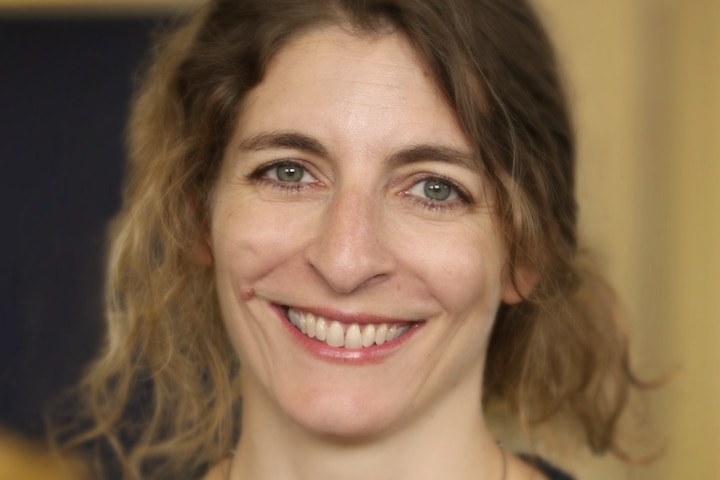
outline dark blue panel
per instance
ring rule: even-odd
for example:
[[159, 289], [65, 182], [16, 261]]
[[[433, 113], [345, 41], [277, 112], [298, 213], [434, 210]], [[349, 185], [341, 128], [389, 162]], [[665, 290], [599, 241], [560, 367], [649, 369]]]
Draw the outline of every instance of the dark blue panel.
[[159, 20], [154, 18], [108, 19], [98, 18], [78, 19], [66, 18], [0, 20], [0, 215], [2, 230], [0, 244], [0, 290], [0, 422], [33, 434], [42, 432], [41, 409], [50, 396], [75, 380], [82, 366], [97, 349], [103, 326], [100, 302], [102, 254], [106, 222], [117, 209], [124, 152], [124, 126], [135, 73], [149, 46], [150, 34]]

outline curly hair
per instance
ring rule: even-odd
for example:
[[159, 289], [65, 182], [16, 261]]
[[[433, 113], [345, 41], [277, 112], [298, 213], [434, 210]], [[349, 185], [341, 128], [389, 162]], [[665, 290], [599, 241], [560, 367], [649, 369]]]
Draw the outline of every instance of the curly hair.
[[241, 113], [244, 96], [261, 81], [268, 61], [291, 40], [312, 29], [339, 24], [360, 35], [399, 31], [409, 39], [451, 106], [491, 180], [498, 199], [498, 223], [509, 252], [508, 269], [518, 283], [517, 271], [529, 269], [536, 274], [537, 285], [520, 304], [502, 306], [490, 341], [483, 390], [486, 402], [503, 402], [527, 428], [564, 412], [582, 428], [590, 448], [596, 452], [617, 449], [616, 425], [634, 381], [627, 365], [628, 342], [619, 322], [612, 290], [585, 260], [577, 238], [577, 207], [574, 194], [575, 145], [573, 132], [552, 46], [537, 16], [525, 0], [213, 0], [157, 45], [152, 64], [137, 91], [129, 124], [129, 158], [122, 209], [110, 227], [107, 261], [106, 295], [108, 334], [101, 357], [91, 366], [80, 388], [80, 409], [86, 416], [66, 444], [75, 446], [100, 439], [111, 464], [126, 478], [183, 478], [195, 476], [230, 452], [239, 434], [240, 393], [237, 358], [228, 340], [219, 313], [211, 268], [199, 259], [198, 247], [207, 228], [210, 198], [225, 147]]

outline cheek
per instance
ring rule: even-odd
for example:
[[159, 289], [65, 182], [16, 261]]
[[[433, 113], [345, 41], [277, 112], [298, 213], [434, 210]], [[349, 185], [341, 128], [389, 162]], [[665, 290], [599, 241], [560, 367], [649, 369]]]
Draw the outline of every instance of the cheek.
[[218, 207], [213, 222], [213, 251], [218, 271], [225, 271], [231, 275], [234, 283], [253, 283], [264, 277], [278, 265], [295, 256], [301, 250], [310, 229], [307, 215], [294, 211], [289, 211], [261, 201], [243, 203], [239, 202], [231, 208]]
[[228, 195], [219, 198], [213, 211], [211, 235], [218, 295], [226, 327], [237, 352], [242, 361], [255, 365], [259, 361], [266, 361], [263, 351], [272, 351], [270, 336], [257, 322], [248, 320], [263, 317], [266, 313], [253, 310], [255, 304], [242, 297], [249, 287], [262, 295], [272, 291], [267, 286], [272, 278], [282, 277], [301, 250], [302, 239], [307, 229], [307, 223], [301, 221], [303, 216], [256, 199], [246, 200], [237, 195]]
[[451, 229], [442, 227], [424, 234], [408, 236], [403, 243], [406, 247], [402, 249], [406, 264], [412, 264], [417, 274], [423, 278], [426, 285], [438, 302], [442, 304], [445, 310], [457, 314], [465, 313], [470, 309], [481, 309], [488, 313], [494, 312], [501, 301], [502, 289], [502, 269], [505, 259], [503, 252], [495, 238], [493, 230], [482, 225], [456, 225]]

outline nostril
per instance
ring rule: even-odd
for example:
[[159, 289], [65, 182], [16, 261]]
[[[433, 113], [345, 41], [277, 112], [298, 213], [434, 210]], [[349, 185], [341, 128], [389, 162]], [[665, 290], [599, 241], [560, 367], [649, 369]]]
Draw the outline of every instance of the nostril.
[[368, 190], [373, 190], [366, 185], [358, 185], [339, 187], [331, 203], [327, 205], [321, 224], [316, 226], [316, 234], [311, 243], [307, 245], [306, 260], [324, 281], [336, 292], [344, 294], [350, 293], [369, 282], [374, 282], [391, 272], [395, 264], [393, 256], [385, 243], [383, 232], [384, 227], [382, 204], [369, 196]]

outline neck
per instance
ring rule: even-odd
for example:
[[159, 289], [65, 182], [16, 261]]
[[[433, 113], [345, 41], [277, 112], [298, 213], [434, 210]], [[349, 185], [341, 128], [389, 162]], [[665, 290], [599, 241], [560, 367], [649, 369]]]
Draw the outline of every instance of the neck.
[[246, 390], [243, 410], [253, 413], [243, 417], [243, 434], [236, 450], [228, 478], [235, 480], [313, 480], [320, 478], [329, 478], [347, 480], [365, 480], [369, 478], [380, 480], [434, 480], [439, 478], [458, 480], [500, 480], [503, 475], [503, 457], [493, 438], [488, 432], [483, 419], [477, 382], [467, 382], [456, 387], [431, 409], [420, 411], [411, 419], [375, 434], [354, 438], [340, 438], [309, 431], [278, 412], [267, 399]]

